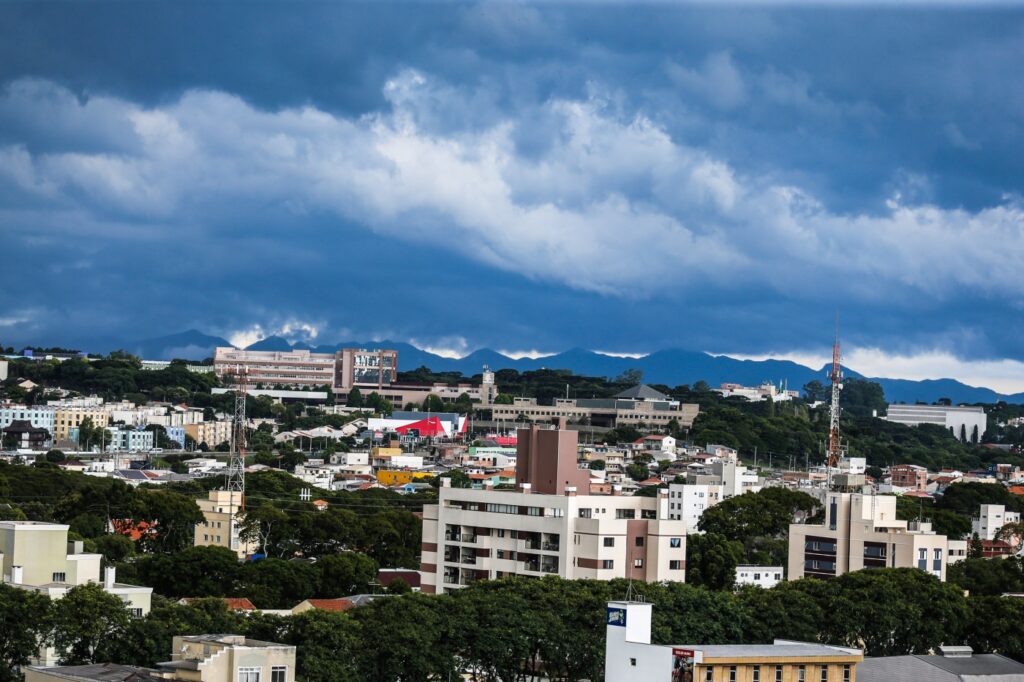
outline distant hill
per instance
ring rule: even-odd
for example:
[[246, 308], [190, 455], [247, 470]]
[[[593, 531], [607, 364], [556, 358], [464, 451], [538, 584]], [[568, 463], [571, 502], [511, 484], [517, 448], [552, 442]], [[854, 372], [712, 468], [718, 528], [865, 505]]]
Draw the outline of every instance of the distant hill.
[[231, 346], [228, 341], [220, 337], [208, 335], [193, 329], [181, 333], [136, 341], [127, 344], [123, 349], [145, 359], [152, 360], [167, 360], [174, 359], [201, 360], [212, 357], [215, 348], [219, 346]]
[[[279, 336], [271, 336], [247, 347], [252, 350], [286, 351], [299, 348], [330, 354], [341, 348], [393, 349], [399, 351], [399, 370], [409, 371], [425, 365], [435, 372], [457, 371], [469, 376], [479, 374], [484, 364], [494, 369], [534, 370], [544, 368], [569, 370], [576, 374], [613, 378], [633, 368], [643, 372], [645, 382], [670, 385], [691, 384], [702, 379], [714, 387], [726, 382], [754, 385], [767, 381], [777, 384], [784, 381], [790, 389], [799, 390], [808, 382], [818, 380], [827, 383], [827, 367], [816, 369], [785, 360], [743, 360], [680, 349], [666, 349], [638, 358], [616, 357], [578, 348], [543, 357], [514, 359], [491, 349], [479, 349], [462, 358], [446, 358], [401, 342], [385, 340], [373, 342], [350, 341], [313, 347], [300, 343], [294, 344]], [[888, 402], [934, 402], [941, 398], [950, 398], [954, 403], [993, 402], [1001, 400], [1024, 404], [1024, 393], [1005, 395], [984, 387], [973, 387], [954, 379], [944, 378], [917, 381], [902, 379], [864, 377], [853, 369], [844, 368], [847, 377], [868, 378], [881, 384]], [[147, 359], [202, 359], [212, 356], [215, 346], [230, 346], [225, 339], [190, 330], [183, 333], [135, 342], [126, 349]]]

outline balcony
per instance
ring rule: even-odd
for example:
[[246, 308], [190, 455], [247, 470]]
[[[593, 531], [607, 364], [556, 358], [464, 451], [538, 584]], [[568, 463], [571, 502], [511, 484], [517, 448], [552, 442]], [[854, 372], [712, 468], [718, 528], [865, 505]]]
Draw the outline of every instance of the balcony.
[[559, 551], [560, 547], [559, 543], [550, 542], [546, 542], [542, 544], [542, 549], [545, 551], [550, 551], [555, 552]]
[[525, 544], [526, 548], [532, 550], [540, 550], [543, 544], [538, 540], [527, 540]]
[[476, 543], [478, 537], [474, 534], [463, 534], [458, 538], [460, 542], [467, 543]]
[[478, 562], [475, 556], [466, 556], [461, 558], [461, 563], [470, 565], [474, 565]]

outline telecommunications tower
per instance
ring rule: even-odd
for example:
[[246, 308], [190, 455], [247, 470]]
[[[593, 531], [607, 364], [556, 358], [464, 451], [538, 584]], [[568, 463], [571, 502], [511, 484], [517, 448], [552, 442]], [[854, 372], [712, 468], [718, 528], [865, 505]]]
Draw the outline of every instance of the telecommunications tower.
[[830, 424], [826, 464], [827, 474], [827, 485], [831, 489], [833, 470], [838, 467], [842, 454], [842, 449], [839, 425], [840, 409], [839, 400], [842, 387], [842, 380], [841, 357], [838, 330], [838, 317], [837, 315], [835, 342], [834, 340], [832, 368], [829, 376], [831, 384]]
[[229, 492], [229, 502], [231, 509], [235, 510], [235, 495], [238, 494], [239, 511], [244, 510], [244, 501], [245, 485], [244, 474], [245, 466], [246, 414], [247, 368], [241, 366], [236, 372], [235, 402], [232, 428], [231, 445], [226, 480], [226, 488]]

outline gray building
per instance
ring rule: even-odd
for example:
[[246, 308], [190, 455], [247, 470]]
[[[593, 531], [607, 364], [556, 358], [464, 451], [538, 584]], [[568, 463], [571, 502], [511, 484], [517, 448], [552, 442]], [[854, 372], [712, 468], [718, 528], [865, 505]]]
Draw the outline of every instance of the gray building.
[[939, 647], [941, 655], [915, 655], [866, 658], [857, 667], [857, 682], [920, 682], [925, 680], [932, 682], [1024, 682], [1024, 664], [998, 654], [974, 654], [969, 647]]
[[987, 426], [987, 417], [982, 407], [947, 406], [941, 405], [914, 405], [890, 404], [885, 419], [891, 422], [901, 423], [910, 426], [917, 426], [921, 424], [933, 424], [949, 429], [954, 436], [962, 440], [979, 442], [984, 434]]

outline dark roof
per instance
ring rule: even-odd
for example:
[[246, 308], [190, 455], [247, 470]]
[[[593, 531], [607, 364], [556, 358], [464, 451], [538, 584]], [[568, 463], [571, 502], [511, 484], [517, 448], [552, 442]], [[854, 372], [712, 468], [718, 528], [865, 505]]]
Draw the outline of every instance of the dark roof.
[[104, 663], [76, 666], [59, 666], [55, 667], [33, 666], [32, 669], [44, 672], [48, 675], [62, 679], [78, 681], [119, 682], [147, 682], [160, 679], [151, 675], [154, 671], [149, 669], [111, 663]]
[[922, 680], [948, 681], [953, 682], [976, 680], [984, 680], [988, 682], [1024, 682], [1024, 665], [997, 654], [977, 654], [970, 656], [915, 655], [866, 658], [857, 667], [858, 682], [918, 682]]
[[625, 399], [648, 400], [671, 401], [670, 397], [656, 390], [645, 384], [638, 384], [619, 393], [614, 396], [616, 398]]

